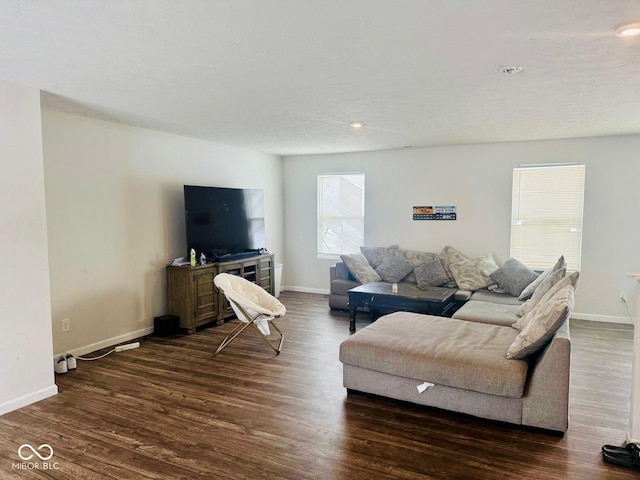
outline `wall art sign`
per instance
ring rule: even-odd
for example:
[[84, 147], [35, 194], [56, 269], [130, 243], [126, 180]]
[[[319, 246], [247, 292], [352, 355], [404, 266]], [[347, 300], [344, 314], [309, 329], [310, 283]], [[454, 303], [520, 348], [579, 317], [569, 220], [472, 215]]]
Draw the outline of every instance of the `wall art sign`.
[[413, 220], [456, 220], [457, 218], [456, 206], [413, 206]]

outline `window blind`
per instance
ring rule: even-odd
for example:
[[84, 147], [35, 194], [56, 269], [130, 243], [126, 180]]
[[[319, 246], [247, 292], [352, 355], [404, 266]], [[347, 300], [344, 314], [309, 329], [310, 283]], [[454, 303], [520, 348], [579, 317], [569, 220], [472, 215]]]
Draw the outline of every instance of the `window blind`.
[[364, 173], [345, 173], [341, 174], [324, 174], [318, 176], [318, 213], [317, 246], [318, 257], [334, 257], [341, 254], [358, 252], [361, 245], [364, 245]]
[[511, 256], [532, 268], [544, 269], [554, 265], [560, 255], [564, 255], [568, 270], [580, 271], [581, 259], [585, 168], [582, 164], [552, 164], [547, 165], [516, 166], [513, 170], [511, 241]]

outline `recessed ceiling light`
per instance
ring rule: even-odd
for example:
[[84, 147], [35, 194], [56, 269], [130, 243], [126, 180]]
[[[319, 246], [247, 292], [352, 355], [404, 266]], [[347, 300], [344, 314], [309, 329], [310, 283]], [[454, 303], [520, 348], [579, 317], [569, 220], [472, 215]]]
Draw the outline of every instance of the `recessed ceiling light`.
[[350, 126], [355, 129], [359, 129], [363, 127], [364, 125], [364, 123], [356, 121], [355, 121], [351, 123]]
[[618, 28], [615, 32], [616, 36], [623, 37], [627, 37], [636, 36], [640, 35], [640, 23], [631, 24], [622, 26]]
[[499, 69], [500, 73], [502, 73], [506, 75], [514, 75], [519, 73], [523, 71], [523, 67], [519, 66], [504, 66]]

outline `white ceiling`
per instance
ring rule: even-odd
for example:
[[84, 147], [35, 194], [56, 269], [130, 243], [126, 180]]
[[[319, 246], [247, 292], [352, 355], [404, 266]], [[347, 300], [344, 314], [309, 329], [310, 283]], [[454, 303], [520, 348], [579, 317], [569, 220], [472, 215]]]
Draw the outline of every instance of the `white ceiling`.
[[[0, 79], [42, 89], [44, 108], [85, 115], [282, 155], [359, 151], [398, 148], [640, 133], [640, 38], [618, 38], [613, 31], [622, 24], [640, 22], [640, 0], [179, 0], [0, 0]], [[522, 65], [525, 71], [512, 77], [498, 72], [501, 65]], [[348, 125], [356, 119], [367, 124], [358, 132]]]

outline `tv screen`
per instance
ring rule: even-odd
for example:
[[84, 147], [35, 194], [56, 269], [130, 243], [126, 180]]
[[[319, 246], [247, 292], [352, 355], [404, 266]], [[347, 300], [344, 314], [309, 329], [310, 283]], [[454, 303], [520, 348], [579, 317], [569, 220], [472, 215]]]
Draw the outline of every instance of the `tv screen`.
[[184, 194], [187, 246], [187, 254], [193, 247], [198, 257], [202, 252], [210, 259], [229, 254], [234, 254], [265, 248], [264, 203], [264, 191], [257, 189], [241, 189], [184, 185]]

